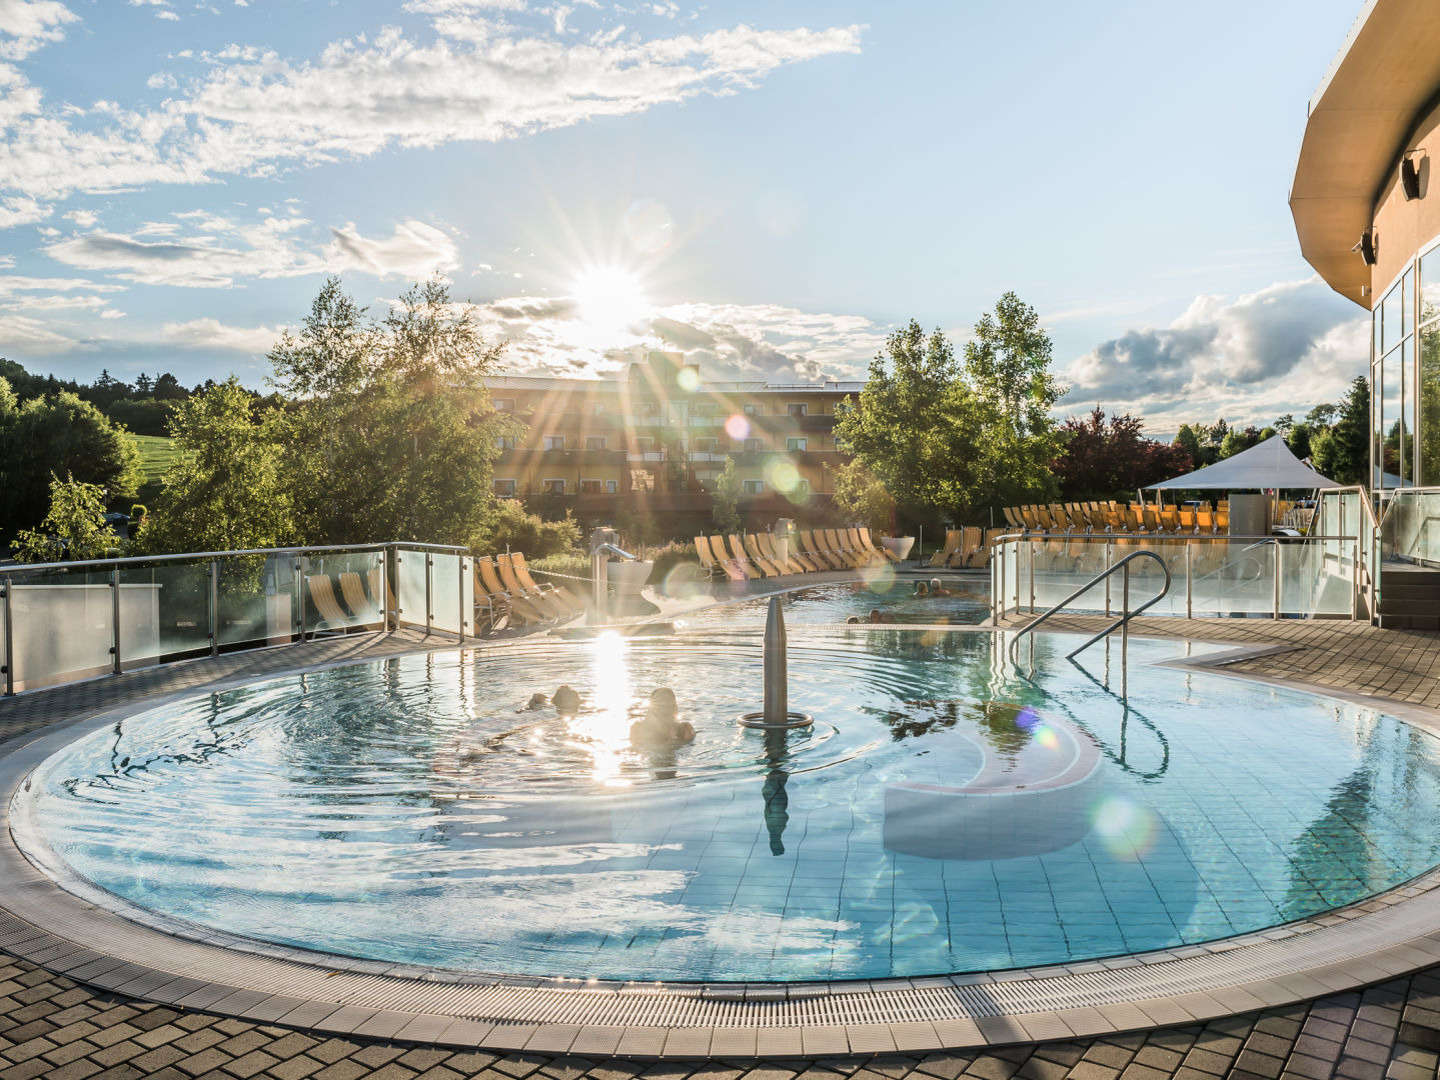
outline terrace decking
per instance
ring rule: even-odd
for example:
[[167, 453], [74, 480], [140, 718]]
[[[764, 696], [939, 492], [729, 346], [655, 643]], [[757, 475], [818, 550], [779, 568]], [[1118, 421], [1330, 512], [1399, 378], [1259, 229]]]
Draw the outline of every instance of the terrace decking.
[[[668, 1047], [665, 1028], [628, 1028], [608, 1046], [577, 1044], [578, 1031], [550, 1030], [544, 1053], [534, 1031], [512, 1032], [516, 1053], [505, 1053], [503, 1037], [483, 1052], [435, 1046], [440, 1030], [421, 1024], [358, 1023], [376, 1037], [306, 1031], [302, 1012], [283, 1026], [142, 1002], [91, 989], [0, 951], [0, 1080], [36, 1077], [247, 1076], [337, 1078], [484, 1075], [488, 1077], [615, 1080], [639, 1074], [728, 1080], [751, 1073], [759, 1080], [786, 1080], [804, 1071], [811, 1080], [850, 1074], [897, 1078], [913, 1072], [946, 1080], [962, 1075], [1004, 1080], [1019, 1074], [1027, 1080], [1160, 1080], [1169, 1075], [1197, 1080], [1212, 1076], [1365, 1080], [1434, 1078], [1440, 1046], [1440, 971], [1397, 978], [1378, 968], [1359, 981], [1390, 980], [1363, 993], [1336, 993], [1302, 1004], [1195, 1023], [1196, 1012], [1159, 1002], [1117, 1026], [1141, 1029], [1172, 1021], [1186, 1025], [1053, 1043], [1021, 1042], [1050, 1035], [1073, 1036], [1080, 1026], [983, 1024], [979, 1035], [1000, 1047], [926, 1054], [912, 1024], [841, 1027], [814, 1041], [778, 1028], [692, 1049], [693, 1060], [650, 1064], [664, 1050], [685, 1058], [684, 1047]], [[1336, 622], [1138, 619], [1131, 632], [1209, 640], [1244, 647], [1252, 655], [1225, 665], [1232, 672], [1323, 686], [1332, 693], [1377, 695], [1426, 709], [1440, 702], [1433, 675], [1440, 660], [1440, 636]], [[90, 716], [127, 702], [315, 665], [384, 657], [428, 647], [418, 633], [339, 639], [137, 672], [0, 702], [0, 757], [15, 739], [55, 723]], [[1099, 618], [1057, 618], [1055, 629], [1086, 629]], [[1258, 1009], [1264, 1000], [1237, 998], [1235, 1008]], [[454, 648], [453, 642], [430, 638], [429, 648]], [[1410, 968], [1434, 962], [1417, 953]], [[13, 930], [0, 941], [23, 941]]]

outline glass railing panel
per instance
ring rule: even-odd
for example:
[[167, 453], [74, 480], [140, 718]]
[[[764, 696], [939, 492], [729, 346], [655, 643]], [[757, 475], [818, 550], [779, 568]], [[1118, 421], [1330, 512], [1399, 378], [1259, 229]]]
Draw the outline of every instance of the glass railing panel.
[[396, 551], [396, 600], [399, 610], [398, 625], [424, 628], [427, 624], [426, 617], [426, 552], [402, 548]]
[[111, 570], [93, 569], [14, 572], [11, 611], [13, 634], [14, 691], [18, 692], [113, 672], [114, 616]]
[[290, 554], [229, 556], [216, 560], [217, 615], [216, 620], [217, 640], [221, 648], [261, 647], [289, 643], [299, 636], [299, 600], [297, 558]]
[[120, 647], [123, 667], [127, 668], [208, 654], [210, 647], [210, 560], [185, 561], [163, 561], [148, 565], [125, 565], [118, 568], [120, 587]]
[[1398, 492], [1390, 502], [1381, 523], [1381, 558], [1423, 565], [1440, 565], [1440, 490], [1409, 490]]
[[1191, 601], [1196, 616], [1273, 615], [1276, 609], [1275, 542], [1217, 538], [1200, 540], [1191, 551], [1192, 574]]
[[444, 632], [469, 635], [473, 632], [473, 573], [469, 558], [447, 553], [432, 553], [432, 582], [433, 628]]
[[304, 592], [304, 612], [303, 631], [307, 636], [341, 632], [358, 628], [378, 630], [382, 628], [385, 591], [383, 552], [373, 551], [327, 552], [306, 556], [302, 572], [302, 585]]

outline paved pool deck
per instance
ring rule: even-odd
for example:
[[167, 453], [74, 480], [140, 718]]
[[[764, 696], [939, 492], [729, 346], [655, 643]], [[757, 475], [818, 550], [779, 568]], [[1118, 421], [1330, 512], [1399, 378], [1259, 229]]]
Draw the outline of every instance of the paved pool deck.
[[[619, 1080], [639, 1075], [681, 1078], [781, 1080], [925, 1076], [948, 1080], [964, 1075], [993, 1080], [1115, 1080], [1204, 1080], [1208, 1077], [1409, 1080], [1437, 1077], [1440, 1047], [1440, 967], [1418, 955], [1405, 973], [1375, 970], [1366, 988], [1327, 993], [1263, 1010], [1258, 1000], [1235, 1013], [1195, 1019], [1193, 1013], [1140, 1013], [1128, 1032], [1050, 1041], [1025, 1040], [1023, 1029], [993, 1031], [992, 1045], [959, 1051], [899, 1053], [880, 1025], [815, 1052], [779, 1037], [710, 1048], [692, 1058], [656, 1061], [644, 1038], [619, 1040], [610, 1052], [467, 1049], [440, 1045], [417, 1027], [368, 1036], [320, 1031], [295, 1021], [277, 1024], [143, 1000], [146, 995], [116, 992], [23, 958], [0, 944], [0, 1080], [37, 1077], [220, 1077], [325, 1078], [486, 1077]], [[1440, 707], [1434, 674], [1440, 661], [1440, 635], [1380, 630], [1357, 624], [1289, 621], [1152, 619], [1132, 624], [1136, 632], [1219, 642], [1249, 653], [1224, 665], [1232, 672], [1323, 687], [1333, 692], [1378, 697], [1424, 709]], [[386, 637], [344, 638], [141, 671], [0, 701], [0, 757], [56, 724], [132, 702], [308, 666], [399, 655], [430, 647], [453, 648], [450, 642], [397, 633]], [[1055, 620], [1056, 630], [1085, 630], [1099, 619]]]

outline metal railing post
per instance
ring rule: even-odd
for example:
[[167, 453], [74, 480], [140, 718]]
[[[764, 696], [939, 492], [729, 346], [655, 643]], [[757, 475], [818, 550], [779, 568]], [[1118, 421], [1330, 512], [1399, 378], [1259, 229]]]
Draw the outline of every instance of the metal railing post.
[[1354, 538], [1352, 552], [1352, 621], [1358, 621], [1360, 614], [1359, 540], [1358, 536]]
[[427, 551], [425, 555], [425, 606], [426, 610], [425, 623], [425, 637], [429, 636], [431, 632], [433, 619], [433, 556]]
[[121, 671], [121, 640], [120, 617], [120, 571], [117, 566], [112, 572], [110, 584], [111, 588], [112, 612], [112, 634], [113, 672], [118, 675]]
[[5, 694], [9, 696], [14, 694], [14, 660], [12, 599], [13, 587], [13, 579], [6, 578], [0, 591], [0, 599], [3, 599], [3, 627], [5, 638], [4, 660]]
[[1029, 612], [1033, 613], [1035, 609], [1035, 583], [1034, 579], [1035, 571], [1035, 551], [1032, 545], [1028, 566]]
[[1005, 544], [1001, 547], [998, 571], [994, 572], [997, 583], [996, 590], [992, 595], [992, 607], [995, 611], [997, 623], [1005, 615], [1005, 565], [1007, 557], [1005, 548], [1011, 545]]
[[1187, 540], [1185, 547], [1186, 593], [1186, 615], [1187, 619], [1193, 618], [1193, 544]]
[[209, 562], [208, 585], [208, 603], [210, 652], [213, 657], [218, 654], [219, 603], [218, 590], [219, 562], [213, 559]]
[[1274, 549], [1273, 566], [1274, 579], [1273, 590], [1273, 611], [1272, 618], [1278, 621], [1280, 614], [1282, 589], [1281, 584], [1282, 563], [1281, 554], [1281, 544], [1277, 542], [1272, 545]]
[[1105, 548], [1105, 569], [1107, 573], [1105, 579], [1105, 617], [1110, 617], [1112, 613], [1111, 588], [1111, 579], [1108, 572], [1113, 567], [1113, 547], [1111, 541], [1106, 541]]
[[1123, 581], [1123, 607], [1124, 615], [1121, 628], [1122, 639], [1122, 665], [1128, 658], [1128, 628], [1130, 617], [1129, 595], [1130, 591], [1130, 565], [1127, 561], [1123, 567], [1122, 577]]
[[307, 561], [303, 556], [298, 558], [293, 562], [295, 603], [298, 616], [298, 624], [296, 638], [296, 644], [303, 643], [305, 639], [306, 603], [303, 576], [304, 565]]
[[467, 615], [465, 600], [465, 583], [466, 557], [462, 555], [457, 558], [458, 565], [457, 602], [459, 610], [457, 623], [460, 641], [463, 643], [466, 637]]

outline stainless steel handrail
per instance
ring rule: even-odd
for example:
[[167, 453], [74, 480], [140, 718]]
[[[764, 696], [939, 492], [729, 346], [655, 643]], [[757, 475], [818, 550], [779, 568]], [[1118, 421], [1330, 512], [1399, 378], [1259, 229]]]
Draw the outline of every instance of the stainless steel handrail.
[[350, 545], [323, 545], [181, 553], [42, 563], [0, 565], [0, 572], [9, 573], [51, 572], [89, 567], [108, 567], [144, 565], [158, 562], [214, 559], [238, 556], [277, 556], [326, 552], [353, 552], [382, 551], [400, 547], [412, 550], [468, 553], [469, 549], [463, 545], [442, 545], [400, 541]]
[[[1031, 634], [1042, 624], [1081, 595], [1105, 580], [1117, 571], [1123, 570], [1123, 613], [1117, 621], [1067, 654], [1067, 659], [1071, 659], [1090, 646], [1117, 630], [1122, 630], [1122, 641], [1128, 644], [1128, 625], [1129, 621], [1163, 599], [1168, 593], [1173, 580], [1168, 566], [1160, 556], [1150, 550], [1141, 550], [1129, 554], [1100, 573], [1016, 632], [1010, 643], [1009, 654], [1012, 663], [1017, 663], [1016, 651], [1021, 637]], [[1159, 564], [1165, 576], [1164, 584], [1157, 594], [1131, 612], [1129, 605], [1129, 563], [1141, 557], [1151, 558]]]

